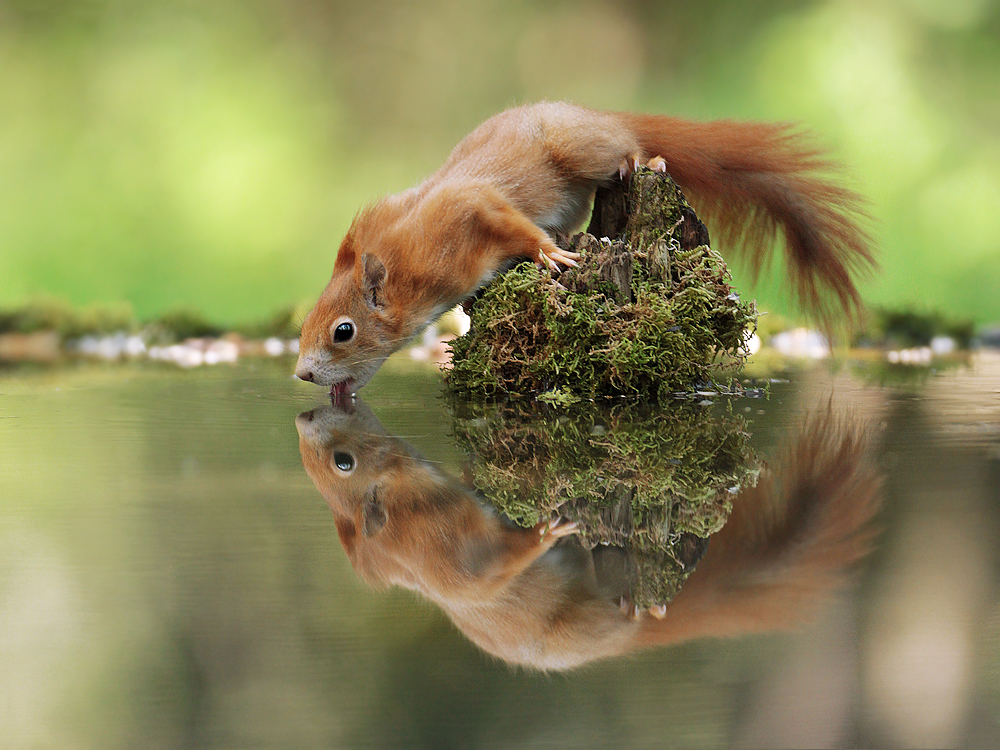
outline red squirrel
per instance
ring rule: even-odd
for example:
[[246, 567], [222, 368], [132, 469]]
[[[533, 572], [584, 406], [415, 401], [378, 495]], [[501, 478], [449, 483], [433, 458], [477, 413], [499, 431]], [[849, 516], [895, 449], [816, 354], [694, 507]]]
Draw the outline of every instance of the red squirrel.
[[335, 404], [301, 414], [296, 420], [303, 465], [333, 513], [338, 536], [358, 576], [373, 586], [399, 586], [418, 592], [439, 606], [465, 635], [485, 651], [509, 663], [547, 670], [564, 670], [647, 647], [674, 644], [701, 637], [725, 637], [790, 628], [812, 617], [820, 604], [843, 582], [850, 566], [869, 552], [874, 532], [871, 521], [879, 506], [881, 477], [872, 458], [870, 435], [862, 428], [834, 416], [831, 408], [821, 409], [804, 422], [754, 487], [744, 487], [733, 500], [733, 512], [723, 529], [711, 537], [707, 551], [672, 602], [639, 611], [624, 604], [613, 581], [604, 580], [594, 564], [607, 547], [588, 550], [576, 540], [577, 523], [554, 519], [526, 529], [508, 524], [469, 487], [419, 457], [404, 441], [389, 436], [363, 403], [339, 398]]
[[832, 165], [798, 130], [786, 124], [721, 121], [702, 123], [661, 115], [597, 111], [566, 103], [544, 102], [508, 110], [484, 122], [457, 145], [443, 166], [420, 185], [376, 202], [358, 213], [341, 244], [331, 280], [303, 323], [296, 375], [339, 394], [352, 393], [369, 381], [384, 360], [440, 316], [518, 260], [527, 258], [549, 268], [575, 264], [578, 255], [558, 248], [553, 238], [576, 230], [587, 216], [597, 186], [627, 176], [642, 163], [669, 173], [723, 245], [739, 245], [755, 273], [767, 267], [778, 231], [783, 235], [788, 271], [800, 302], [827, 320], [832, 299], [851, 315], [861, 304], [851, 272], [875, 263], [859, 224], [860, 198], [828, 176]]

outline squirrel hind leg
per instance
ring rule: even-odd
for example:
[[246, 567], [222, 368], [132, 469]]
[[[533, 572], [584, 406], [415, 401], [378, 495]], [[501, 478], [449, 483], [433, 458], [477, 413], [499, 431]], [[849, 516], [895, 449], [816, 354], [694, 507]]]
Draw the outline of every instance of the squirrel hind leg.
[[[626, 180], [634, 173], [638, 171], [641, 161], [637, 153], [631, 153], [623, 158], [619, 167], [619, 176], [622, 181]], [[667, 161], [661, 156], [657, 155], [649, 159], [645, 166], [656, 172], [667, 173]]]

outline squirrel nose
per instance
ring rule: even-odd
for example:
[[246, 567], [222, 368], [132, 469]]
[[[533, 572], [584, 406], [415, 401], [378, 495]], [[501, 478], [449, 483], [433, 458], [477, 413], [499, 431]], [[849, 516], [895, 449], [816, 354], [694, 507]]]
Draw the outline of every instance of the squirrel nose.
[[295, 373], [298, 378], [304, 381], [314, 382], [314, 373], [310, 370], [306, 370], [302, 371], [298, 371]]

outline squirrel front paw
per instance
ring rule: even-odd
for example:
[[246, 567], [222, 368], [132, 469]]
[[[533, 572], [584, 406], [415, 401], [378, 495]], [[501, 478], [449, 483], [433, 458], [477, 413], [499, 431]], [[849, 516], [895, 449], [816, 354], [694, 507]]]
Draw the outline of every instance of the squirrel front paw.
[[574, 521], [568, 521], [561, 518], [557, 518], [546, 522], [541, 522], [535, 526], [535, 530], [539, 533], [542, 544], [550, 546], [561, 538], [577, 533], [579, 527], [579, 523]]
[[574, 267], [578, 266], [577, 260], [581, 257], [579, 253], [561, 249], [555, 243], [549, 242], [539, 248], [536, 263], [543, 268], [547, 267], [554, 271], [560, 270], [560, 264], [567, 266]]

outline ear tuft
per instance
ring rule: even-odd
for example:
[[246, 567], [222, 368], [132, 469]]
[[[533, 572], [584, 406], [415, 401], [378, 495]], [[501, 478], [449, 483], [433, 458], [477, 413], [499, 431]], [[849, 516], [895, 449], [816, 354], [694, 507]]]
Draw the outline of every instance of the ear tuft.
[[356, 527], [352, 520], [340, 517], [335, 517], [335, 523], [338, 535], [342, 545], [348, 554], [352, 554], [356, 543], [357, 533]]
[[365, 299], [372, 308], [379, 310], [383, 309], [385, 305], [384, 290], [384, 285], [387, 275], [385, 266], [380, 259], [369, 253], [363, 253], [361, 257], [362, 275], [362, 289]]
[[353, 245], [353, 237], [349, 231], [342, 241], [336, 257], [334, 268], [335, 273], [350, 269], [354, 265], [356, 257]]

